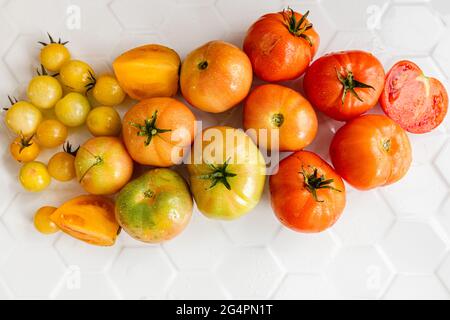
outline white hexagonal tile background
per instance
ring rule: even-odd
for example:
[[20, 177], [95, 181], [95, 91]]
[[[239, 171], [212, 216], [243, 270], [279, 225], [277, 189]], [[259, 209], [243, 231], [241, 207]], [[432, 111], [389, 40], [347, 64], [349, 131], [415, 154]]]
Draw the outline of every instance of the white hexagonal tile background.
[[[208, 220], [196, 212], [186, 232], [176, 239], [160, 246], [142, 244], [121, 233], [116, 247], [106, 249], [92, 247], [63, 235], [44, 237], [33, 230], [32, 219], [34, 211], [42, 205], [58, 205], [83, 191], [75, 184], [53, 184], [49, 191], [38, 195], [24, 193], [17, 184], [18, 165], [9, 158], [8, 146], [12, 138], [1, 121], [0, 128], [0, 201], [0, 299], [20, 298], [85, 299], [228, 299], [236, 298], [311, 299], [450, 299], [450, 119], [449, 115], [440, 129], [425, 135], [410, 135], [414, 151], [414, 164], [407, 176], [399, 183], [379, 190], [363, 193], [349, 188], [347, 209], [333, 230], [317, 235], [297, 234], [281, 226], [270, 209], [270, 196], [267, 190], [260, 204], [252, 213], [238, 221], [226, 223]], [[418, 63], [428, 75], [439, 78], [447, 85], [450, 79], [450, 6], [447, 0], [411, 1], [377, 0], [143, 0], [8, 0], [0, 3], [0, 107], [8, 106], [7, 94], [21, 96], [38, 63], [39, 41], [46, 40], [46, 31], [70, 41], [69, 47], [74, 57], [88, 61], [98, 73], [110, 72], [113, 59], [127, 49], [147, 43], [160, 43], [173, 47], [183, 59], [187, 53], [209, 40], [224, 39], [240, 46], [249, 25], [262, 14], [289, 6], [299, 11], [311, 10], [310, 18], [321, 35], [320, 54], [340, 50], [359, 49], [373, 51], [388, 70], [399, 59], [406, 58]], [[328, 147], [332, 134], [341, 124], [320, 115], [321, 129], [315, 142], [309, 148], [329, 160]], [[217, 117], [195, 110], [195, 114], [209, 124], [229, 124], [237, 126], [241, 123], [241, 107]], [[128, 100], [120, 110], [124, 110], [134, 102]], [[298, 89], [299, 80], [287, 84]]]

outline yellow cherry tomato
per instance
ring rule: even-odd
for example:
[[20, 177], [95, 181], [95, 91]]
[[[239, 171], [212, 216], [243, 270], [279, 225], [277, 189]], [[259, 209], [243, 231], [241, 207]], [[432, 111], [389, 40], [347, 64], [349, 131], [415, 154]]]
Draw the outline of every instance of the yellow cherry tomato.
[[78, 150], [72, 150], [72, 146], [68, 142], [64, 147], [64, 151], [56, 154], [49, 160], [48, 167], [49, 174], [55, 179], [62, 182], [66, 182], [71, 180], [75, 178], [76, 174], [74, 162], [75, 162], [75, 157]]
[[58, 208], [46, 206], [41, 208], [35, 213], [34, 220], [34, 225], [37, 231], [38, 231], [43, 234], [48, 235], [53, 234], [59, 231], [60, 230], [58, 226], [50, 219], [50, 217], [57, 209]]
[[7, 111], [5, 117], [5, 121], [8, 127], [11, 131], [17, 135], [31, 136], [36, 132], [38, 127], [42, 120], [43, 116], [40, 110], [30, 103], [21, 101], [12, 105]]
[[50, 119], [42, 122], [39, 126], [36, 135], [37, 140], [42, 147], [49, 148], [54, 148], [58, 146], [63, 144], [66, 140], [68, 135], [68, 130], [66, 126], [57, 120]]
[[111, 75], [103, 75], [96, 79], [95, 84], [93, 88], [93, 95], [97, 102], [98, 102], [102, 105], [109, 106], [114, 106], [118, 105], [122, 103], [126, 96], [125, 92], [123, 91], [115, 77]]
[[33, 78], [29, 84], [27, 91], [27, 95], [31, 103], [37, 107], [44, 109], [48, 109], [53, 108], [58, 101], [62, 98], [63, 92], [62, 87], [58, 80], [51, 76], [47, 75], [41, 75]]
[[87, 98], [83, 95], [79, 93], [69, 93], [55, 105], [55, 112], [56, 116], [60, 122], [69, 127], [77, 127], [83, 125], [86, 121], [88, 115], [91, 108], [90, 104]]
[[120, 116], [116, 110], [111, 107], [106, 107], [104, 106], [95, 108], [89, 113], [87, 121], [87, 126], [92, 135], [97, 137], [102, 136], [117, 136], [120, 134], [122, 126]]
[[40, 152], [40, 148], [36, 141], [33, 138], [33, 136], [27, 138], [22, 136], [15, 139], [10, 145], [10, 152], [12, 156], [16, 161], [24, 163], [34, 161], [38, 156]]
[[85, 93], [89, 87], [89, 85], [94, 83], [95, 75], [93, 70], [87, 63], [77, 60], [70, 60], [61, 67], [60, 74], [60, 78], [62, 83], [71, 91], [81, 93]]
[[19, 178], [20, 181], [25, 190], [32, 192], [40, 192], [44, 190], [49, 186], [51, 181], [51, 177], [48, 172], [47, 168], [43, 163], [34, 161], [23, 165], [20, 171]]
[[49, 43], [42, 42], [38, 42], [43, 45], [43, 48], [41, 49], [40, 56], [41, 65], [47, 70], [53, 72], [59, 72], [63, 65], [69, 61], [71, 56], [69, 50], [65, 46], [68, 42], [64, 42], [60, 39], [56, 42], [49, 33], [48, 35], [49, 39]]

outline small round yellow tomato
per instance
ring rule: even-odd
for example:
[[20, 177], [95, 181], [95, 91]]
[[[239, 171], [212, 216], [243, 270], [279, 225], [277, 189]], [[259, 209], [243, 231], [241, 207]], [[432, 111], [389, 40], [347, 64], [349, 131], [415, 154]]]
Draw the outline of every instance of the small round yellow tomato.
[[40, 208], [35, 214], [34, 219], [34, 225], [37, 231], [38, 231], [43, 234], [48, 235], [53, 234], [59, 231], [60, 230], [58, 226], [50, 219], [50, 217], [57, 209], [58, 208], [48, 206]]
[[69, 127], [77, 127], [83, 125], [86, 121], [88, 115], [91, 108], [90, 104], [87, 98], [83, 94], [73, 92], [68, 94], [56, 104], [55, 109], [55, 113], [57, 118], [65, 125]]
[[38, 141], [41, 146], [47, 148], [54, 148], [58, 146], [63, 144], [66, 140], [68, 135], [68, 131], [67, 127], [57, 120], [50, 119], [42, 122], [39, 126], [36, 135]]
[[22, 185], [27, 191], [34, 192], [40, 192], [44, 190], [49, 186], [51, 181], [51, 177], [48, 172], [47, 168], [43, 163], [34, 161], [24, 164], [20, 170], [19, 179]]
[[64, 64], [68, 62], [71, 56], [69, 51], [63, 44], [57, 43], [51, 43], [45, 45], [42, 49], [40, 53], [40, 61], [46, 70], [53, 72], [59, 72]]
[[38, 156], [40, 152], [40, 147], [33, 138], [33, 136], [28, 138], [22, 136], [17, 138], [11, 143], [10, 148], [10, 152], [12, 156], [16, 161], [24, 163], [34, 161]]
[[126, 96], [125, 92], [123, 91], [115, 77], [111, 75], [102, 75], [97, 79], [93, 88], [93, 95], [97, 102], [98, 102], [102, 105], [109, 106], [114, 106], [118, 105], [122, 103]]
[[75, 178], [76, 174], [75, 167], [75, 157], [78, 150], [73, 151], [69, 142], [64, 147], [64, 152], [60, 152], [56, 154], [49, 160], [48, 167], [49, 174], [55, 179], [62, 182], [66, 182], [71, 180]]
[[110, 107], [96, 107], [89, 113], [87, 121], [87, 126], [92, 135], [97, 137], [102, 136], [117, 136], [120, 134], [122, 126], [120, 116], [114, 108]]
[[22, 101], [16, 103], [7, 110], [5, 117], [5, 121], [8, 127], [11, 131], [17, 135], [31, 136], [35, 133], [37, 129], [43, 118], [42, 114], [40, 110], [30, 103]]
[[62, 87], [58, 80], [51, 76], [45, 75], [34, 77], [29, 84], [27, 91], [27, 95], [31, 103], [37, 107], [44, 109], [50, 109], [54, 107], [56, 103], [60, 100], [63, 94]]
[[93, 69], [86, 63], [78, 60], [70, 60], [61, 67], [60, 73], [60, 77], [61, 81], [69, 90], [80, 93], [85, 93], [90, 85], [94, 82], [95, 76]]

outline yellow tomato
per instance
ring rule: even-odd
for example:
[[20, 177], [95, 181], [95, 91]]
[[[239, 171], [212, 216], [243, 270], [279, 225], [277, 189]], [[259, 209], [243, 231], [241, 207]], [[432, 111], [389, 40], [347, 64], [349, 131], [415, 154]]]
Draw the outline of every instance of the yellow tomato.
[[77, 127], [83, 125], [86, 121], [88, 115], [91, 108], [90, 104], [87, 98], [83, 94], [73, 92], [68, 94], [56, 104], [55, 109], [55, 113], [57, 118], [65, 125], [69, 127]]
[[39, 126], [36, 135], [37, 139], [42, 147], [49, 148], [54, 148], [58, 146], [63, 144], [66, 140], [68, 135], [68, 129], [60, 122], [56, 120], [50, 119], [42, 122]]
[[50, 185], [51, 179], [46, 166], [42, 162], [30, 162], [23, 165], [20, 171], [19, 178], [22, 185], [27, 191], [34, 192], [40, 192], [46, 189]]
[[159, 45], [148, 45], [136, 48], [124, 53], [114, 61], [113, 66], [115, 74], [120, 85], [127, 94], [134, 99], [139, 100], [156, 97], [170, 97], [175, 95], [178, 91], [179, 71], [181, 62], [178, 54], [172, 49]]
[[5, 117], [5, 121], [8, 127], [11, 131], [17, 135], [31, 136], [35, 133], [37, 129], [43, 118], [42, 114], [40, 110], [30, 103], [22, 101], [16, 103], [9, 108], [6, 113]]
[[85, 93], [89, 87], [89, 85], [93, 83], [95, 76], [93, 69], [86, 63], [78, 60], [71, 60], [63, 65], [60, 71], [60, 77], [61, 81], [69, 90], [80, 93]]
[[25, 137], [18, 137], [11, 143], [10, 148], [10, 152], [13, 157], [16, 161], [24, 163], [34, 161], [38, 156], [40, 152], [40, 147], [32, 137], [27, 138]]
[[45, 75], [34, 77], [29, 84], [27, 91], [27, 95], [31, 103], [37, 107], [44, 109], [50, 109], [54, 107], [57, 102], [62, 98], [63, 92], [61, 85], [58, 80], [51, 76]]
[[50, 219], [50, 217], [57, 209], [58, 208], [46, 206], [39, 209], [36, 213], [34, 217], [34, 225], [35, 227], [40, 233], [48, 235], [53, 234], [59, 231], [60, 230], [58, 226]]
[[126, 96], [125, 92], [123, 91], [115, 77], [110, 75], [102, 75], [95, 81], [95, 85], [93, 88], [93, 95], [97, 102], [98, 102], [102, 105], [109, 106], [114, 106], [118, 105], [122, 103]]
[[64, 64], [68, 62], [71, 56], [69, 51], [63, 44], [57, 43], [51, 43], [45, 45], [42, 49], [40, 53], [40, 60], [45, 69], [52, 72], [59, 72]]
[[122, 126], [120, 116], [114, 108], [110, 107], [97, 107], [92, 110], [89, 114], [87, 120], [87, 126], [92, 135], [97, 137], [100, 136], [117, 136], [120, 134]]
[[74, 162], [75, 162], [75, 156], [78, 150], [72, 151], [71, 146], [68, 142], [64, 148], [64, 152], [60, 152], [56, 154], [49, 160], [48, 167], [49, 174], [55, 179], [62, 182], [66, 182], [71, 180], [75, 178], [76, 174]]

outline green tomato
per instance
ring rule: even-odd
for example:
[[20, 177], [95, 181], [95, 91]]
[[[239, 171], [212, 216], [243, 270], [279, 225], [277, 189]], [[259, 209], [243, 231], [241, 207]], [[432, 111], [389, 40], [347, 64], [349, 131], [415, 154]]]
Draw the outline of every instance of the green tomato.
[[11, 131], [17, 135], [22, 135], [26, 137], [33, 135], [36, 131], [43, 118], [42, 114], [40, 110], [30, 103], [22, 101], [16, 103], [11, 107], [8, 110], [5, 116], [5, 121], [8, 127]]
[[[212, 127], [205, 130], [202, 135], [202, 143], [203, 151], [199, 153], [195, 145], [192, 150], [191, 164], [187, 165], [190, 176], [191, 190], [199, 210], [206, 216], [213, 219], [228, 220], [237, 219], [250, 211], [259, 203], [264, 189], [266, 169], [264, 158], [254, 142], [241, 130], [228, 127]], [[218, 135], [217, 139], [209, 140], [211, 136]]]
[[37, 76], [38, 77], [33, 78], [29, 84], [27, 91], [27, 95], [31, 103], [38, 107], [42, 109], [50, 109], [54, 107], [56, 103], [60, 100], [63, 94], [62, 86], [57, 79], [47, 75]]
[[85, 123], [91, 108], [90, 104], [87, 98], [83, 94], [73, 92], [68, 94], [56, 104], [55, 108], [55, 112], [56, 116], [60, 122], [69, 127], [77, 127], [82, 125]]
[[158, 243], [172, 239], [181, 233], [186, 227], [189, 222], [192, 215], [193, 205], [192, 198], [185, 180], [177, 173], [169, 169], [153, 169], [127, 185], [119, 194], [116, 201], [116, 219], [124, 230], [134, 238], [141, 241], [151, 243]]

